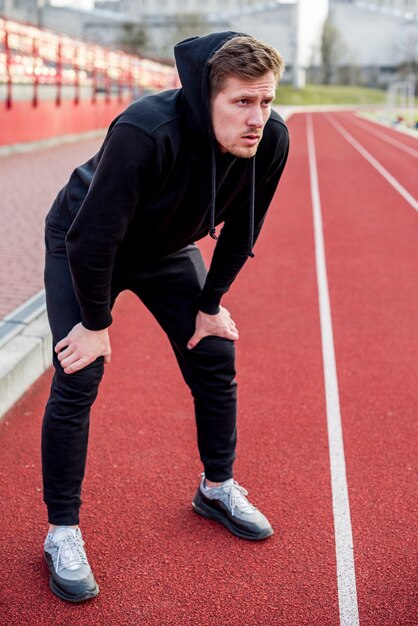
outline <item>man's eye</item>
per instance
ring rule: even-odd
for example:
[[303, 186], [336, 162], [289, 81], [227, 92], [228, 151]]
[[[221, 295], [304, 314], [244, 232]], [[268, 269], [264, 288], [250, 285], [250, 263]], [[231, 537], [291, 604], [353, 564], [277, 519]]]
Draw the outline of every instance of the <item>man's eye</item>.
[[246, 104], [250, 101], [247, 99], [240, 99], [239, 102], [241, 104]]

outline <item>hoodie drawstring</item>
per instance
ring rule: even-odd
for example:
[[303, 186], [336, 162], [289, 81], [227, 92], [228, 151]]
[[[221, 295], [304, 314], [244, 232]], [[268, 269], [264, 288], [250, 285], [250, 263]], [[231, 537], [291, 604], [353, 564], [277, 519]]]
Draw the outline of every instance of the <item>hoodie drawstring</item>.
[[[211, 195], [210, 210], [209, 231], [210, 237], [216, 240], [218, 239], [216, 234], [215, 221], [216, 189], [216, 156], [215, 147], [212, 145], [211, 158]], [[252, 249], [254, 244], [254, 221], [255, 199], [255, 155], [252, 159], [251, 184], [250, 198], [249, 217], [248, 255], [249, 257], [254, 258], [254, 254]]]
[[209, 231], [210, 237], [216, 240], [218, 239], [216, 234], [215, 221], [215, 214], [216, 192], [216, 157], [215, 148], [216, 147], [212, 146], [211, 157], [211, 193], [210, 216]]
[[255, 200], [255, 155], [252, 159], [251, 189], [250, 198], [250, 203], [249, 226], [249, 240], [248, 255], [250, 258], [254, 258], [253, 248], [254, 242], [254, 222]]

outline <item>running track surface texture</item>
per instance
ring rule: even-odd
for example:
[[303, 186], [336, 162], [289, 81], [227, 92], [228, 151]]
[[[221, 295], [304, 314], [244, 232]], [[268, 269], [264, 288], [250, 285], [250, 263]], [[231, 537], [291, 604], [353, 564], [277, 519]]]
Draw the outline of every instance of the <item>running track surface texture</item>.
[[[126, 292], [118, 300], [111, 334], [113, 355], [92, 414], [82, 525], [90, 559], [101, 589], [100, 597], [83, 605], [68, 605], [51, 594], [41, 551], [45, 530], [39, 451], [41, 418], [51, 378], [49, 370], [0, 422], [0, 454], [2, 503], [0, 561], [0, 622], [2, 626], [40, 625], [251, 626], [407, 626], [416, 625], [416, 517], [415, 484], [418, 336], [417, 332], [418, 288], [417, 141], [342, 112], [294, 115], [289, 121], [292, 146], [290, 161], [256, 248], [256, 258], [248, 263], [224, 301], [238, 325], [239, 439], [236, 479], [249, 489], [250, 497], [269, 517], [276, 531], [272, 539], [259, 543], [240, 541], [222, 527], [191, 512], [191, 503], [201, 470], [196, 449], [192, 404], [164, 335], [142, 305]], [[204, 241], [201, 248], [209, 259], [211, 243]]]

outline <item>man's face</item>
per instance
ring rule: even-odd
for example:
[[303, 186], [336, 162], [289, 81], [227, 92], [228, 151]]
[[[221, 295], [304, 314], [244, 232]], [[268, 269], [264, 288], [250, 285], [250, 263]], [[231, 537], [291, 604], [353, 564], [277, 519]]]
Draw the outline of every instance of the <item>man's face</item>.
[[263, 129], [270, 115], [272, 102], [274, 98], [276, 81], [273, 72], [269, 71], [257, 79], [244, 79], [233, 76], [226, 77], [222, 90], [212, 100], [212, 120], [215, 137], [222, 152], [227, 152], [237, 157], [244, 158], [250, 158], [255, 155], [263, 133]]

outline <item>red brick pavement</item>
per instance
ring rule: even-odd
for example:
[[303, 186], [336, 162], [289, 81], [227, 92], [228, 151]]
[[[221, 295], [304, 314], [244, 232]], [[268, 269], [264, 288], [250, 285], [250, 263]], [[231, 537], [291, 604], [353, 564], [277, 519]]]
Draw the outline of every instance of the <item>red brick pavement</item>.
[[65, 183], [73, 168], [86, 160], [96, 152], [102, 139], [90, 139], [77, 142], [0, 158], [0, 318], [2, 318], [37, 292], [43, 287], [43, 228], [44, 218], [58, 190]]

